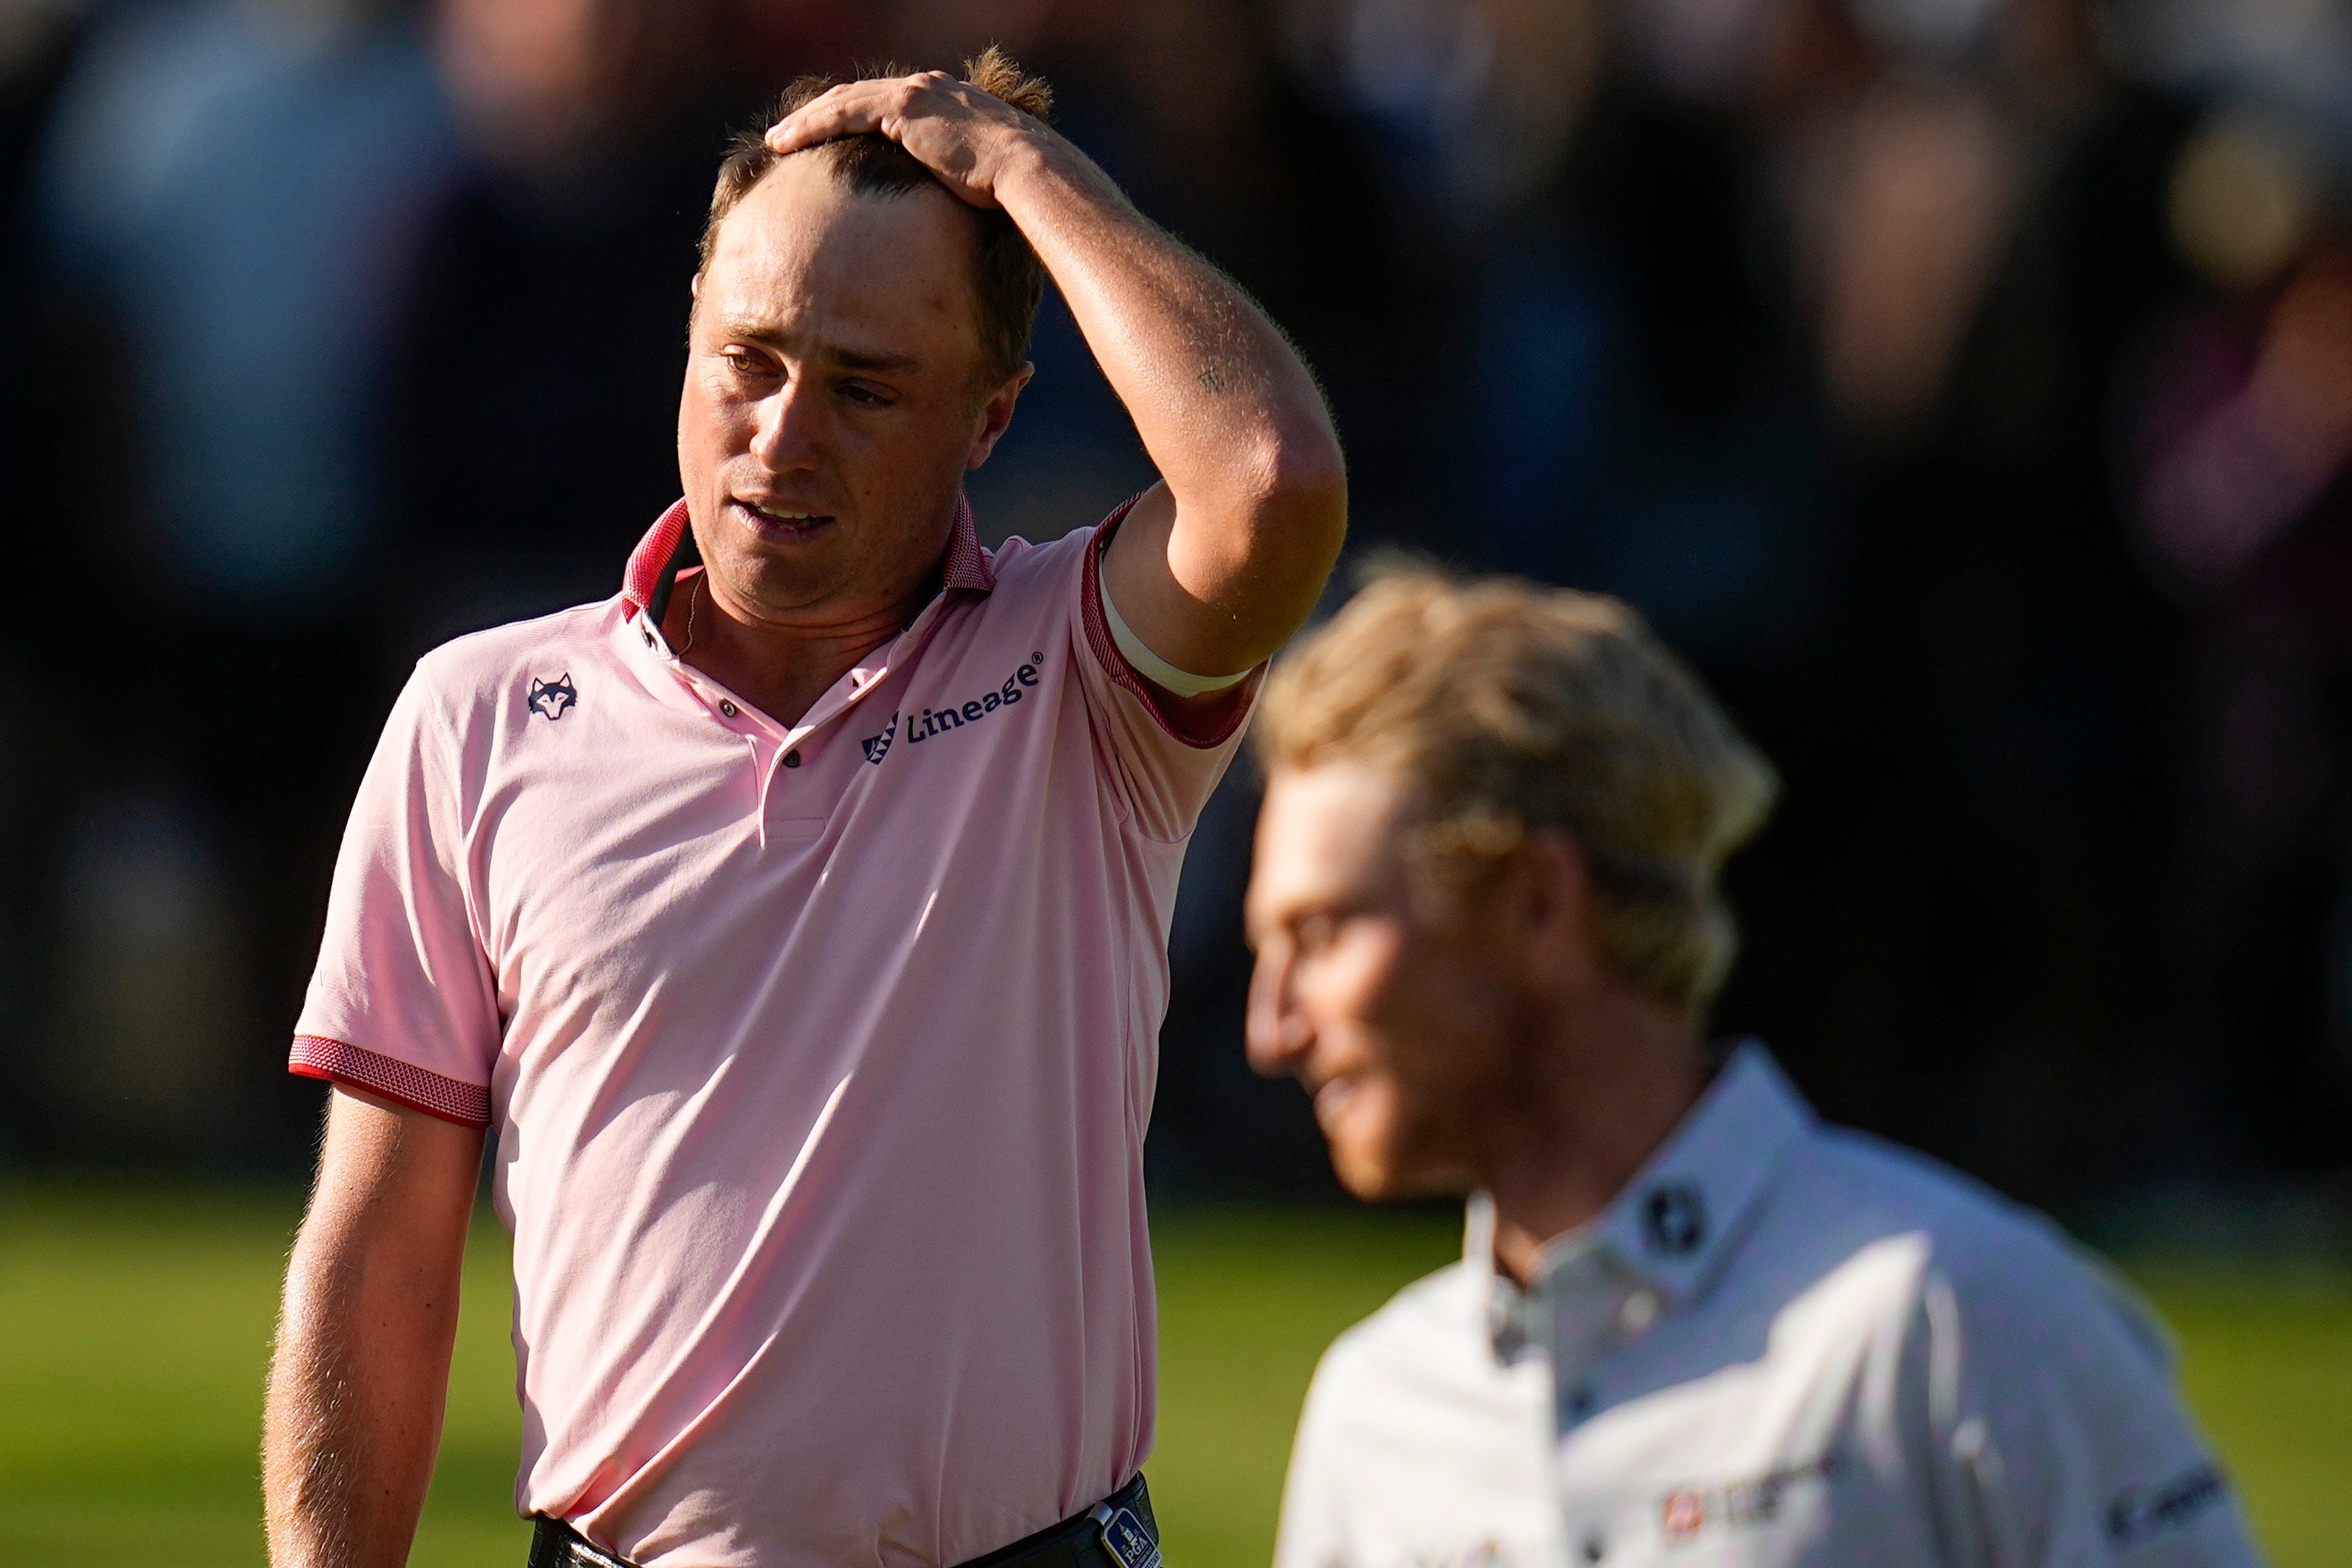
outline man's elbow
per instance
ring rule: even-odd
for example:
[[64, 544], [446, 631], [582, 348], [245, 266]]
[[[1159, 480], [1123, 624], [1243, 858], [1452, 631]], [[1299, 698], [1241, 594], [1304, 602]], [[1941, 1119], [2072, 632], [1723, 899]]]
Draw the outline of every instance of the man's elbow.
[[1267, 479], [1259, 507], [1258, 535], [1261, 548], [1272, 547], [1296, 573], [1312, 577], [1318, 589], [1339, 558], [1345, 540], [1348, 513], [1348, 482], [1344, 456], [1336, 436], [1326, 427], [1286, 435], [1276, 443], [1267, 467]]

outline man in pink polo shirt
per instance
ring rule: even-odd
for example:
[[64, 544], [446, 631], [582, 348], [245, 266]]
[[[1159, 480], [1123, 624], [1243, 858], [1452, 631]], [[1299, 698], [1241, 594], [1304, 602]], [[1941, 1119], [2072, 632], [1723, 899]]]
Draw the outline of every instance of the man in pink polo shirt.
[[[967, 70], [801, 90], [723, 165], [696, 288], [677, 442], [686, 497], [652, 526], [613, 600], [463, 639], [426, 656], [395, 708], [353, 811], [292, 1065], [333, 1083], [316, 1194], [292, 1259], [269, 1396], [265, 1480], [273, 1563], [356, 1568], [404, 1562], [437, 1444], [465, 1233], [487, 1131], [495, 1130], [495, 1201], [515, 1238], [517, 1360], [526, 1432], [518, 1506], [541, 1519], [533, 1564], [1142, 1563], [1155, 1555], [1139, 1472], [1153, 1433], [1153, 1305], [1140, 1163], [1168, 980], [1164, 944], [1185, 840], [1247, 714], [1260, 664], [1306, 616], [1340, 546], [1346, 494], [1338, 445], [1309, 374], [1249, 299], [1135, 212], [1093, 163], [1041, 123], [1045, 93], [992, 52]], [[1104, 523], [1045, 546], [982, 550], [960, 488], [1012, 419], [1043, 269], [1058, 285], [1164, 479]]]

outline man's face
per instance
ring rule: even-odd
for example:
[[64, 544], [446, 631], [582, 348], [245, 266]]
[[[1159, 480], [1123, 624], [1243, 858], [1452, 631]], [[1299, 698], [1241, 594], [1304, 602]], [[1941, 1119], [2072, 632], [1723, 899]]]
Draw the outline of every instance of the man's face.
[[963, 473], [984, 459], [1007, 420], [1025, 372], [992, 395], [975, 384], [981, 356], [971, 279], [973, 227], [969, 213], [943, 190], [925, 188], [897, 197], [857, 196], [837, 183], [818, 154], [786, 158], [727, 216], [698, 287], [679, 417], [679, 463], [696, 538], [718, 590], [751, 616], [777, 622], [835, 621], [877, 613], [919, 591], [940, 556]]
[[1408, 799], [1397, 779], [1362, 766], [1338, 764], [1276, 773], [1269, 782], [1260, 818], [1246, 918], [1258, 957], [1249, 1003], [1248, 1051], [1260, 1073], [1297, 1075], [1308, 1091], [1342, 1184], [1364, 1199], [1468, 1191], [1484, 1178], [1487, 1156], [1509, 1124], [1528, 1037], [1513, 942], [1473, 901], [1415, 889], [1402, 852]]

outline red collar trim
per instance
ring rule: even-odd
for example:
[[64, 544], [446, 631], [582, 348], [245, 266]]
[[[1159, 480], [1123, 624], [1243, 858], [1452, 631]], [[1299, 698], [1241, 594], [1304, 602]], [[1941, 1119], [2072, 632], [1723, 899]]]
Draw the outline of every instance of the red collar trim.
[[[655, 522], [632, 552], [624, 574], [623, 599], [631, 614], [642, 614], [652, 601], [663, 576], [688, 529], [688, 510], [682, 498], [667, 509]], [[960, 491], [943, 565], [943, 587], [990, 592], [996, 582], [991, 555], [981, 545], [969, 499]]]
[[995, 582], [992, 556], [980, 544], [975, 520], [968, 497], [959, 489], [955, 516], [943, 564], [943, 587], [986, 592], [992, 591]]

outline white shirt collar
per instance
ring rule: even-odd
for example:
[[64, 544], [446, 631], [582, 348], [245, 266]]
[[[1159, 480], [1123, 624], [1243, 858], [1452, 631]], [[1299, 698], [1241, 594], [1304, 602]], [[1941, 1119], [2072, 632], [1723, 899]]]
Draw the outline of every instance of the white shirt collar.
[[[1549, 1240], [1538, 1252], [1535, 1269], [1539, 1297], [1589, 1288], [1594, 1280], [1610, 1278], [1649, 1290], [1667, 1311], [1687, 1306], [1710, 1288], [1759, 1197], [1767, 1191], [1790, 1147], [1815, 1124], [1814, 1113], [1761, 1044], [1748, 1040], [1738, 1047], [1685, 1118], [1604, 1210], [1582, 1226]], [[1467, 1205], [1465, 1257], [1490, 1278], [1496, 1353], [1509, 1359], [1527, 1337], [1522, 1292], [1493, 1270], [1494, 1207], [1490, 1197], [1480, 1192]]]

